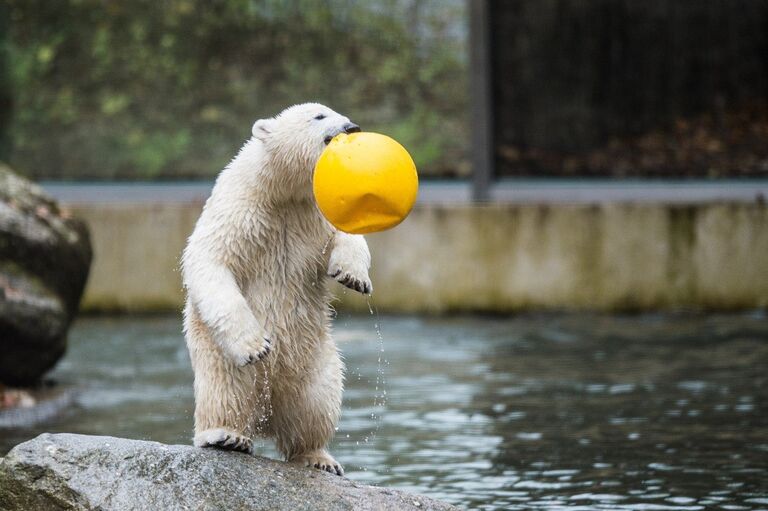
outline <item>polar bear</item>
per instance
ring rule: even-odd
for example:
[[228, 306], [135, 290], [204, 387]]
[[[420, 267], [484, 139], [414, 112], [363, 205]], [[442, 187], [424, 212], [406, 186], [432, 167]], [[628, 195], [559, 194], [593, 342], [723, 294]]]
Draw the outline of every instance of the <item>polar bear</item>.
[[367, 295], [373, 290], [369, 276], [370, 254], [364, 237], [337, 231], [319, 212], [312, 193], [312, 170], [324, 148], [336, 134], [360, 131], [349, 119], [320, 104], [308, 103], [290, 107], [274, 117], [255, 121], [251, 137], [219, 176], [182, 255], [182, 277], [185, 290], [184, 331], [194, 373], [195, 415], [194, 445], [251, 452], [254, 436], [272, 437], [287, 460], [342, 475], [343, 469], [326, 450], [340, 416], [344, 367], [330, 332], [330, 307], [326, 276]]

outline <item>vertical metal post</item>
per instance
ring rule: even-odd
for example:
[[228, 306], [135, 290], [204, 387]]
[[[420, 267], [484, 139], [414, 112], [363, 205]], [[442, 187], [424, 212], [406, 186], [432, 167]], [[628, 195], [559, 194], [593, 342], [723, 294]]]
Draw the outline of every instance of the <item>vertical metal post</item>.
[[492, 183], [494, 168], [493, 128], [492, 105], [492, 78], [489, 5], [489, 0], [468, 0], [470, 35], [470, 83], [471, 115], [472, 196], [474, 201], [486, 201], [490, 199], [490, 187]]

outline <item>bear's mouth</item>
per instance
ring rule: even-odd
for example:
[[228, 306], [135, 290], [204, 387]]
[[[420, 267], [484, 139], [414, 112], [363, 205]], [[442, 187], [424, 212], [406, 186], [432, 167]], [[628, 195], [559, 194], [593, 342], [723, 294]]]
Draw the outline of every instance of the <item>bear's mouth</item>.
[[361, 132], [361, 128], [357, 125], [353, 123], [348, 123], [342, 126], [340, 130], [335, 133], [331, 135], [327, 135], [324, 139], [325, 145], [327, 145], [332, 141], [334, 137], [342, 133], [349, 134], [357, 132]]

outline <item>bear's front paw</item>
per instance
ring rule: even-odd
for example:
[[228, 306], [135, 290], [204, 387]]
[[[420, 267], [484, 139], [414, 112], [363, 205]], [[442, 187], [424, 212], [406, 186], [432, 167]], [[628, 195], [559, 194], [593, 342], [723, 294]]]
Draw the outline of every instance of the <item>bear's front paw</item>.
[[357, 274], [337, 268], [335, 269], [329, 270], [328, 275], [347, 287], [364, 294], [370, 294], [372, 291], [372, 284], [367, 274], [367, 272], [362, 274]]
[[364, 294], [371, 294], [372, 286], [368, 273], [371, 259], [367, 245], [363, 237], [359, 235], [350, 235], [339, 231], [335, 235], [335, 246], [331, 253], [328, 264], [328, 275], [347, 287]]
[[269, 354], [271, 350], [271, 340], [266, 337], [257, 337], [257, 338], [245, 341], [239, 341], [233, 344], [229, 350], [230, 359], [238, 366], [244, 366], [261, 360]]

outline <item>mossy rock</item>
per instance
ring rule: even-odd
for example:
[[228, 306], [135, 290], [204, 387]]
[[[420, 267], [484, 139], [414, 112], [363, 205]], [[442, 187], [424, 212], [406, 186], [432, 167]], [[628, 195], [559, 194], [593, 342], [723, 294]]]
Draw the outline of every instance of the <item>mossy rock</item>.
[[52, 367], [65, 351], [67, 331], [75, 315], [87, 278], [92, 256], [90, 240], [84, 223], [67, 215], [40, 187], [14, 174], [6, 165], [0, 165], [0, 382], [10, 385], [30, 385], [36, 383], [46, 371]]

